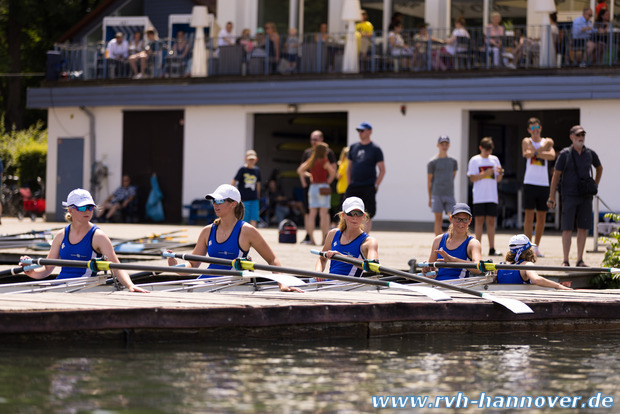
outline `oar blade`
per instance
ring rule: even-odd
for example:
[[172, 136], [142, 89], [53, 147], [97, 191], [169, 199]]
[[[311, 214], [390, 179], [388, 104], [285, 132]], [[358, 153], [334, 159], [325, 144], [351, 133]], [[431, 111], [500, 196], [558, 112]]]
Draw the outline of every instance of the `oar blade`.
[[446, 293], [433, 288], [421, 286], [409, 285], [400, 284], [395, 282], [389, 282], [389, 288], [393, 288], [406, 290], [411, 291], [425, 295], [434, 300], [439, 301], [452, 300], [452, 297], [447, 294]]
[[270, 279], [287, 286], [301, 286], [306, 284], [305, 282], [298, 278], [294, 276], [285, 274], [267, 274], [251, 272], [244, 272], [243, 278], [246, 279], [256, 278], [258, 277], [263, 278]]
[[514, 299], [504, 298], [500, 298], [492, 295], [488, 293], [484, 292], [481, 297], [499, 304], [507, 308], [516, 314], [534, 313], [534, 311], [526, 304], [520, 301]]

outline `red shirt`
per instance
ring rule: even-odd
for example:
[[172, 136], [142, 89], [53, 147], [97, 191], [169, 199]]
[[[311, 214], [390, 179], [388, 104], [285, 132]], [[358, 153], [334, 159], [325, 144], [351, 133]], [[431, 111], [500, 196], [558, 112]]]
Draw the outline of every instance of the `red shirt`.
[[328, 163], [328, 158], [323, 158], [321, 159], [316, 159], [314, 165], [310, 170], [312, 177], [312, 183], [315, 184], [323, 183], [327, 183], [328, 175], [328, 170], [324, 166], [327, 161]]

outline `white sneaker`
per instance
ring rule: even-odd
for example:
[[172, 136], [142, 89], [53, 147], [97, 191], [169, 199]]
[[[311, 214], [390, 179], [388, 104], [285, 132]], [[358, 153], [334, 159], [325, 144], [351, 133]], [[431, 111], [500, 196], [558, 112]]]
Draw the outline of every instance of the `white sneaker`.
[[534, 246], [534, 253], [535, 253], [537, 257], [544, 257], [544, 254], [539, 250], [538, 246]]

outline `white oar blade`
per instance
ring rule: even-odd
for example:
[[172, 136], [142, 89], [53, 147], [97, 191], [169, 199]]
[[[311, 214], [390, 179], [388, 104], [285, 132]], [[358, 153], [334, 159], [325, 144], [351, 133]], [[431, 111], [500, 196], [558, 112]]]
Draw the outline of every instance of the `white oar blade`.
[[389, 288], [394, 288], [412, 291], [425, 295], [434, 300], [437, 301], [451, 300], [453, 298], [446, 293], [433, 288], [420, 286], [399, 284], [395, 282], [389, 282]]
[[243, 279], [249, 279], [259, 277], [273, 280], [284, 285], [289, 286], [300, 286], [305, 285], [305, 282], [298, 278], [297, 277], [285, 274], [267, 274], [251, 272], [244, 272]]
[[485, 292], [486, 293], [482, 293], [481, 297], [485, 299], [490, 300], [499, 304], [507, 308], [516, 314], [535, 313], [529, 306], [522, 302], [514, 299], [503, 298], [499, 298]]

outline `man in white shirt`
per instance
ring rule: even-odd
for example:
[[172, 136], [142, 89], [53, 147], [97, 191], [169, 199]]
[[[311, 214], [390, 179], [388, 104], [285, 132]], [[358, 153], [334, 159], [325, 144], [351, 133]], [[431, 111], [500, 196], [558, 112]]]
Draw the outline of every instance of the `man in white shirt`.
[[233, 23], [229, 21], [226, 24], [225, 28], [219, 32], [218, 47], [225, 46], [230, 46], [235, 44], [236, 38], [235, 34], [233, 32]]
[[479, 147], [480, 153], [469, 160], [467, 174], [473, 184], [473, 215], [475, 219], [475, 236], [477, 240], [481, 242], [484, 224], [486, 223], [489, 246], [489, 256], [501, 255], [502, 254], [494, 249], [495, 229], [495, 224], [498, 211], [498, 192], [497, 183], [502, 180], [504, 171], [498, 158], [492, 154], [494, 145], [491, 137], [486, 137], [481, 140]]
[[127, 40], [125, 40], [122, 32], [117, 32], [114, 39], [113, 39], [108, 43], [106, 51], [106, 57], [109, 59], [115, 59], [119, 60], [123, 59], [127, 59], [129, 50], [129, 46]]

